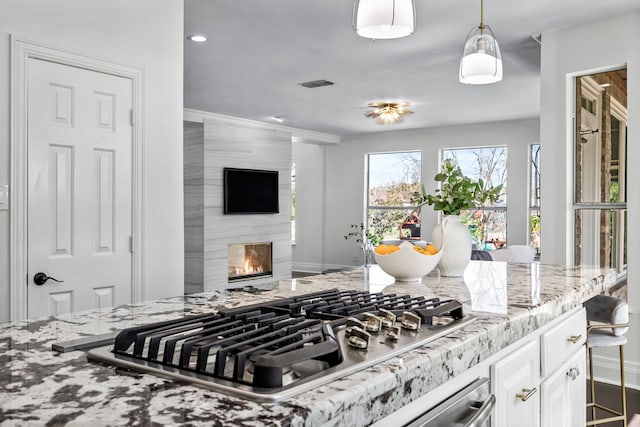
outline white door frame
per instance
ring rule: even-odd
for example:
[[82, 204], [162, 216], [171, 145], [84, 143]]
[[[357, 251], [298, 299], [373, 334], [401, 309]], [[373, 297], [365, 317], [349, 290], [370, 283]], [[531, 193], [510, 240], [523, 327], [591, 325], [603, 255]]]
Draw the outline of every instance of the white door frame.
[[28, 278], [27, 217], [28, 200], [27, 169], [27, 119], [28, 63], [29, 59], [39, 59], [126, 78], [132, 80], [133, 106], [132, 161], [132, 236], [135, 243], [132, 255], [132, 303], [143, 300], [144, 279], [143, 270], [144, 249], [143, 216], [144, 175], [143, 70], [118, 64], [43, 42], [11, 34], [11, 104], [10, 189], [10, 261], [10, 320], [20, 320], [27, 317], [27, 282]]

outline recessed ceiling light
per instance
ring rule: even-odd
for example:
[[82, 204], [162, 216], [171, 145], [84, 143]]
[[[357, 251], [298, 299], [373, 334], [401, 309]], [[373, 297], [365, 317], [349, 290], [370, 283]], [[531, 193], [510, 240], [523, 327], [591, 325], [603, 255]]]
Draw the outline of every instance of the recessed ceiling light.
[[199, 43], [205, 42], [208, 40], [206, 36], [198, 34], [199, 35], [191, 35], [187, 37], [188, 40]]

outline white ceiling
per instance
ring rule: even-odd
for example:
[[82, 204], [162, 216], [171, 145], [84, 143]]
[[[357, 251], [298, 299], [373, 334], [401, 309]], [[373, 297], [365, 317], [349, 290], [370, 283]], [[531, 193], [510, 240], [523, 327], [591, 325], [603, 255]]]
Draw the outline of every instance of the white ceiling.
[[[480, 0], [416, 0], [417, 30], [412, 36], [399, 39], [373, 41], [357, 36], [351, 27], [352, 0], [185, 0], [185, 35], [201, 33], [210, 37], [204, 45], [185, 41], [184, 77], [185, 81], [184, 105], [189, 108], [272, 123], [272, 116], [285, 116], [283, 125], [344, 136], [363, 133], [532, 117], [539, 115], [539, 80], [540, 46], [531, 36], [547, 31], [595, 21], [606, 17], [640, 10], [640, 0], [485, 0], [485, 23], [491, 26], [501, 47], [504, 67], [504, 79], [496, 84], [472, 86], [459, 83], [457, 77], [462, 46], [470, 29], [479, 24]], [[379, 125], [365, 116], [367, 103], [380, 100], [400, 100], [410, 102], [414, 114], [407, 117], [404, 123], [395, 125]], [[298, 83], [326, 78], [336, 84], [332, 86], [308, 89]]]

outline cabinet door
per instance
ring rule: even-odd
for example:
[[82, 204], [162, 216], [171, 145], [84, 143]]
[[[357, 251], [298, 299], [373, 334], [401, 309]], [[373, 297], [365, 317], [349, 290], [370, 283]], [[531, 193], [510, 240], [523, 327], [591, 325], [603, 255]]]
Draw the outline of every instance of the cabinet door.
[[586, 394], [586, 373], [585, 350], [584, 346], [555, 372], [541, 383], [541, 418], [543, 427], [561, 427], [584, 426], [586, 422], [585, 398]]
[[497, 400], [495, 414], [492, 420], [493, 426], [513, 426], [526, 427], [539, 425], [540, 405], [540, 395], [538, 391], [540, 366], [540, 354], [538, 341], [531, 341], [492, 366], [492, 387]]

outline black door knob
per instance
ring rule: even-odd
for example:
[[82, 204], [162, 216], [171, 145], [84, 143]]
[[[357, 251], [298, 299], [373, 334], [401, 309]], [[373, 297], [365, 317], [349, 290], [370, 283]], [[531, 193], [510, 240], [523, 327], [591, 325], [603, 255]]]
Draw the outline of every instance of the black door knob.
[[56, 282], [61, 283], [65, 281], [55, 279], [55, 278], [47, 276], [47, 274], [40, 272], [39, 272], [34, 275], [33, 280], [35, 284], [39, 286], [43, 285], [50, 279]]

